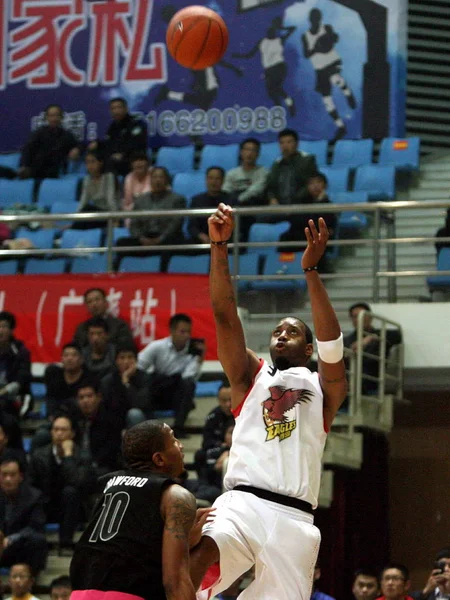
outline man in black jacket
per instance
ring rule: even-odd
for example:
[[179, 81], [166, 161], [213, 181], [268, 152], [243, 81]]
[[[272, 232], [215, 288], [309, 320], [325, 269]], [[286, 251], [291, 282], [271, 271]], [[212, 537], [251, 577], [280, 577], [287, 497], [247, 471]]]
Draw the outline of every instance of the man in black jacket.
[[0, 567], [6, 567], [19, 563], [28, 563], [36, 573], [45, 568], [48, 550], [44, 533], [45, 517], [42, 492], [31, 486], [24, 479], [23, 468], [16, 459], [5, 456], [0, 464], [0, 546], [3, 550], [0, 557]]
[[442, 600], [450, 598], [450, 547], [443, 548], [436, 554], [433, 568], [425, 585], [421, 591], [414, 592], [410, 595], [416, 600]]
[[7, 311], [2, 311], [0, 314], [0, 409], [5, 410], [16, 415], [20, 412], [22, 405], [25, 400], [26, 396], [30, 394], [31, 370], [31, 363], [30, 352], [25, 346], [23, 342], [14, 338], [13, 332], [16, 326], [16, 320], [13, 314]]
[[85, 469], [81, 467], [80, 451], [74, 442], [75, 434], [71, 420], [66, 416], [59, 416], [53, 420], [51, 431], [52, 442], [48, 445], [38, 449], [32, 454], [28, 473], [30, 483], [43, 492], [47, 522], [57, 522], [60, 526], [59, 532], [60, 552], [71, 549], [73, 542], [73, 535], [80, 520], [81, 510], [81, 495], [80, 490]]

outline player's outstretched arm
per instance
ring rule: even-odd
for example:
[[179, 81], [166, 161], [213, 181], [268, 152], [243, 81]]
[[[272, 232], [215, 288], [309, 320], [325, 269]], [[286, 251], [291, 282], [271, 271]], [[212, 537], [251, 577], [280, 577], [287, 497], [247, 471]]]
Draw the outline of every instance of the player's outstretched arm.
[[232, 390], [232, 407], [236, 408], [240, 403], [250, 387], [253, 378], [259, 367], [259, 360], [253, 352], [246, 349], [244, 333], [238, 314], [236, 300], [230, 275], [227, 246], [226, 241], [230, 239], [234, 228], [233, 210], [230, 206], [220, 203], [218, 208], [208, 219], [209, 236], [211, 241], [210, 288], [211, 301], [216, 325], [219, 360], [230, 382]]
[[172, 485], [164, 491], [161, 503], [161, 513], [164, 523], [162, 558], [163, 585], [168, 600], [196, 600], [195, 590], [190, 577], [189, 552], [191, 530], [196, 517], [196, 505], [195, 500], [191, 493], [179, 485]]
[[[315, 334], [318, 342], [332, 342], [339, 339], [341, 335], [341, 329], [336, 315], [325, 288], [316, 268], [325, 251], [329, 235], [324, 218], [319, 218], [318, 231], [312, 219], [309, 223], [309, 227], [304, 230], [308, 244], [302, 258], [302, 268], [306, 271], [305, 275], [310, 299]], [[325, 362], [320, 356], [319, 349], [319, 373], [321, 385], [324, 395], [324, 418], [326, 426], [330, 428], [334, 418], [347, 393], [347, 384], [343, 357], [331, 363], [333, 353], [337, 354], [333, 350], [326, 355], [330, 357], [330, 362]]]

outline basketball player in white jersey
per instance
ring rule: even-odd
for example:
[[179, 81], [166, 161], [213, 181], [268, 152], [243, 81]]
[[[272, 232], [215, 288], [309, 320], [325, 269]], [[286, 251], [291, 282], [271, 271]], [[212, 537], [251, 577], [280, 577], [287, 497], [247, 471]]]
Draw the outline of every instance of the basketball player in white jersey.
[[301, 258], [307, 283], [319, 355], [319, 373], [313, 373], [306, 367], [313, 351], [312, 335], [308, 326], [294, 316], [281, 319], [272, 330], [270, 342], [271, 366], [246, 347], [243, 330], [238, 314], [229, 270], [227, 244], [233, 232], [233, 210], [222, 203], [208, 221], [211, 244], [210, 294], [217, 329], [218, 355], [231, 386], [233, 411], [236, 422], [224, 486], [227, 491], [213, 503], [216, 509], [215, 521], [203, 529], [202, 541], [191, 556], [191, 574], [195, 588], [202, 584], [196, 598], [204, 600], [225, 589], [244, 572], [255, 566], [255, 581], [241, 594], [240, 599], [277, 600], [309, 600], [314, 569], [320, 542], [320, 533], [313, 523], [313, 511], [318, 505], [322, 456], [328, 430], [346, 394], [347, 388], [343, 358], [343, 337], [334, 311], [318, 273], [317, 266], [326, 249], [328, 234], [325, 221], [320, 217], [318, 230], [311, 219], [305, 233], [308, 245]]
[[283, 100], [291, 116], [295, 116], [295, 106], [293, 98], [284, 90], [284, 85], [287, 74], [287, 67], [284, 56], [284, 45], [287, 40], [295, 30], [294, 26], [286, 27], [282, 26], [282, 21], [281, 17], [277, 17], [272, 20], [271, 26], [268, 29], [265, 37], [261, 40], [247, 53], [241, 54], [235, 53], [231, 54], [233, 58], [252, 58], [259, 50], [264, 71], [264, 75], [267, 94], [274, 104], [281, 107]]
[[310, 60], [316, 73], [316, 90], [322, 97], [326, 110], [334, 121], [337, 128], [335, 140], [342, 138], [346, 132], [345, 124], [338, 112], [332, 96], [332, 85], [338, 86], [346, 98], [350, 108], [356, 109], [356, 101], [350, 88], [341, 74], [342, 66], [342, 61], [334, 46], [340, 38], [330, 25], [323, 25], [322, 20], [322, 14], [319, 9], [315, 8], [310, 11], [309, 17], [310, 21], [310, 29], [302, 35], [302, 40], [304, 56]]

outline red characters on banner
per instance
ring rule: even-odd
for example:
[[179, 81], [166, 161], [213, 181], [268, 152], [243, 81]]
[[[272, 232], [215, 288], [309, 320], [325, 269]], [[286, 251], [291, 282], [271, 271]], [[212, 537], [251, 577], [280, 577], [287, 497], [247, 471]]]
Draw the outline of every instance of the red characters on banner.
[[[165, 44], [157, 43], [148, 45], [148, 37], [151, 24], [154, 0], [103, 0], [86, 2], [79, 0], [11, 0], [11, 23], [17, 25], [9, 32], [9, 56], [7, 56], [8, 42], [6, 38], [7, 24], [7, 0], [0, 0], [0, 88], [5, 87], [7, 83], [17, 83], [24, 80], [29, 88], [57, 87], [61, 82], [72, 86], [91, 85], [114, 85], [125, 82], [148, 81], [161, 82], [167, 79]], [[84, 71], [72, 61], [72, 45], [77, 35], [86, 30], [84, 41], [86, 48], [86, 63]], [[150, 61], [145, 64], [147, 47]]]

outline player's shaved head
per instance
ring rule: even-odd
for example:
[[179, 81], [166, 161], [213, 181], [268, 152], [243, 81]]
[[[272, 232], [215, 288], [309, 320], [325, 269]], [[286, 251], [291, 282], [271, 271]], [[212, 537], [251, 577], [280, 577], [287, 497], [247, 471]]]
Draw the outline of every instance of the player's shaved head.
[[124, 460], [128, 468], [135, 469], [150, 469], [155, 467], [152, 458], [155, 453], [164, 451], [166, 442], [167, 428], [165, 424], [154, 420], [147, 420], [132, 427], [125, 432], [122, 442], [122, 452]]

